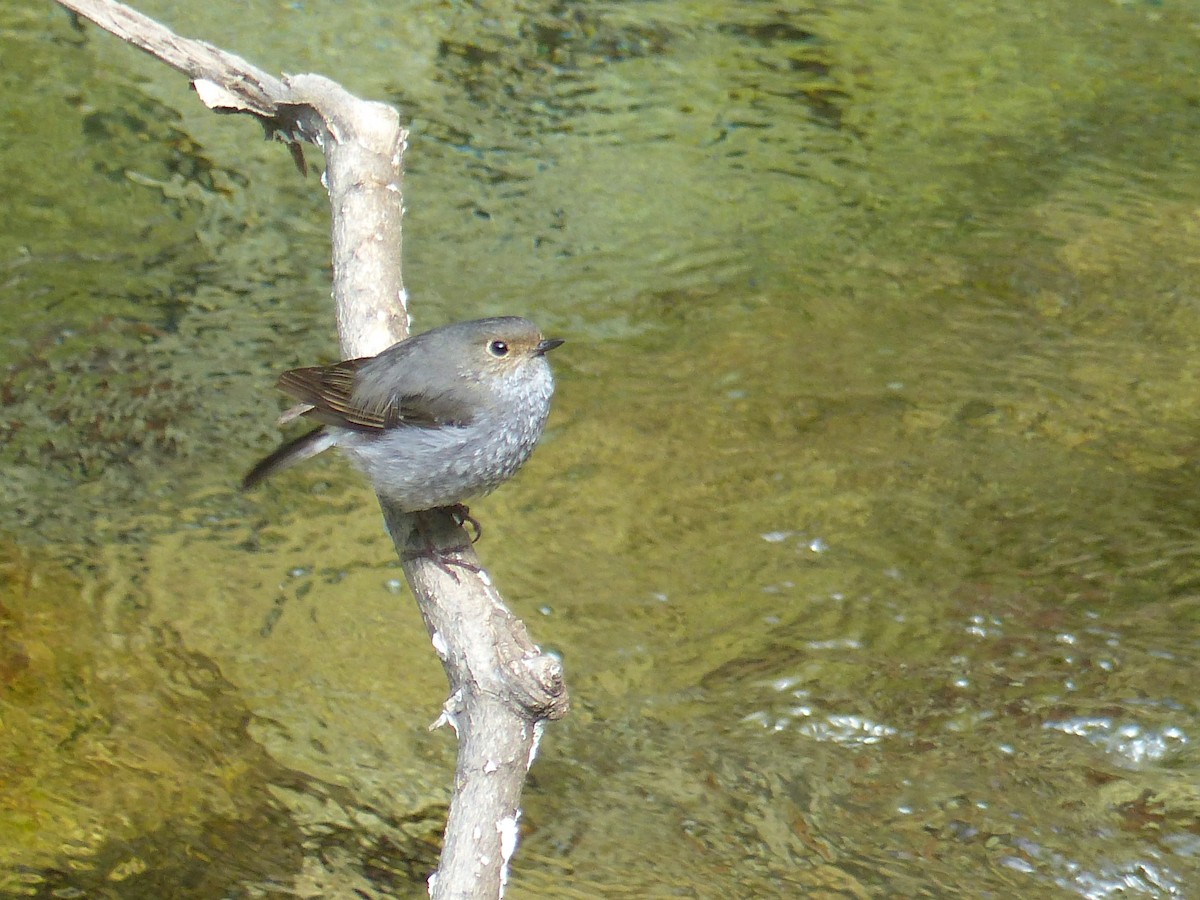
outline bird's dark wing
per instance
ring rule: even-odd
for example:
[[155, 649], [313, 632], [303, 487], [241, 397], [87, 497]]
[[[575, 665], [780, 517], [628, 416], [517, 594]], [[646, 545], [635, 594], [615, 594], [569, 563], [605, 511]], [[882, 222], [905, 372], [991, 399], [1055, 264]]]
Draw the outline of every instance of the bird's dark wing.
[[473, 417], [464, 405], [449, 398], [442, 392], [426, 392], [402, 394], [395, 391], [365, 389], [359, 371], [376, 357], [344, 361], [330, 366], [301, 368], [287, 371], [278, 379], [277, 386], [286, 393], [311, 406], [303, 415], [323, 423], [370, 433], [401, 426], [426, 427], [467, 424]]
[[367, 360], [355, 359], [328, 366], [319, 366], [294, 369], [283, 373], [277, 381], [277, 388], [312, 407], [302, 414], [327, 424], [373, 429], [383, 426], [353, 407], [352, 398], [355, 374]]

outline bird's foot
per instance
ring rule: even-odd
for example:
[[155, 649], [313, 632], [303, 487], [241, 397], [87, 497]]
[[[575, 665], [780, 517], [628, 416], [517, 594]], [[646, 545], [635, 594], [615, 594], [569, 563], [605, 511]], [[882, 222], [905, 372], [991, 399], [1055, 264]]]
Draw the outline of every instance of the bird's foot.
[[475, 534], [470, 543], [446, 548], [438, 547], [432, 539], [425, 518], [426, 510], [415, 514], [416, 529], [423, 548], [418, 552], [408, 555], [409, 559], [428, 558], [457, 582], [458, 578], [452, 567], [456, 567], [477, 574], [482, 571], [481, 567], [471, 562], [459, 558], [456, 554], [470, 551], [474, 542], [478, 540], [481, 533], [481, 526], [470, 514], [466, 506], [460, 505], [446, 508], [454, 518], [456, 524], [460, 526], [470, 523]]
[[467, 527], [473, 533], [470, 538], [471, 544], [478, 543], [482, 536], [482, 525], [477, 519], [470, 515], [469, 507], [464, 504], [457, 504], [448, 508], [460, 526]]

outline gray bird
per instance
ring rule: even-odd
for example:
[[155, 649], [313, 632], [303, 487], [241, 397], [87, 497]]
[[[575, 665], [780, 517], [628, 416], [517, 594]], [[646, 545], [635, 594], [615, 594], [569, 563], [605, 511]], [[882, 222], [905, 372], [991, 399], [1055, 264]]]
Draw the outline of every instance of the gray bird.
[[302, 402], [281, 419], [281, 423], [302, 416], [323, 424], [278, 448], [247, 473], [241, 486], [246, 491], [274, 473], [336, 446], [371, 482], [377, 492], [407, 512], [459, 505], [468, 498], [486, 494], [516, 473], [538, 442], [548, 416], [554, 380], [545, 354], [563, 343], [562, 339], [545, 339], [533, 323], [521, 317], [495, 317], [446, 325], [400, 341], [377, 356], [287, 371], [280, 377], [277, 387]]

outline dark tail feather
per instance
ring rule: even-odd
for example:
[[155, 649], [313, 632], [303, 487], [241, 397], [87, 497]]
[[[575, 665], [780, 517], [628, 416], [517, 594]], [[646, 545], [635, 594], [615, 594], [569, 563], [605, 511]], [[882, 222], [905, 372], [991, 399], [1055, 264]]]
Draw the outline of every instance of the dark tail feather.
[[256, 464], [245, 476], [240, 487], [244, 491], [250, 490], [262, 481], [277, 472], [308, 459], [333, 446], [336, 441], [334, 435], [324, 428], [318, 428], [284, 444]]

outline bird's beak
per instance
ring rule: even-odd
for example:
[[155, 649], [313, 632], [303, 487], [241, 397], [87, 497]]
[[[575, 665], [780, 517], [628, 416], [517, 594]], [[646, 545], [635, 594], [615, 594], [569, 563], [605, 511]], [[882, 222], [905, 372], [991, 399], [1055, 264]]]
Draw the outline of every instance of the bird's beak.
[[558, 347], [564, 343], [564, 339], [545, 339], [539, 342], [536, 348], [537, 355], [542, 355]]

